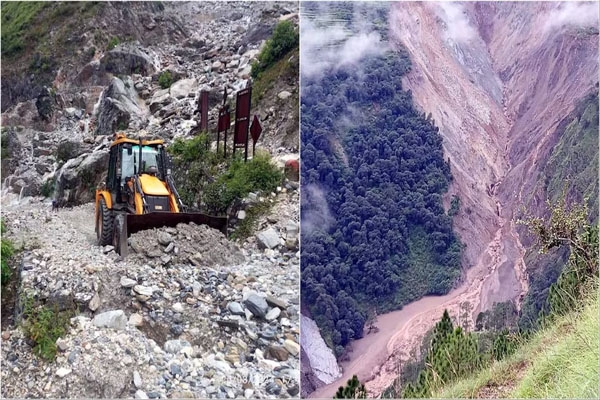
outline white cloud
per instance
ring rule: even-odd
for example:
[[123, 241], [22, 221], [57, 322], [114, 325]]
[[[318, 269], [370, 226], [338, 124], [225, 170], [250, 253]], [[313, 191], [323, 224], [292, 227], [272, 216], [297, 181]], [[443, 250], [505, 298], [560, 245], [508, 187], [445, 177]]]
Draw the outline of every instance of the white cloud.
[[328, 69], [356, 64], [365, 57], [380, 54], [387, 49], [387, 44], [381, 41], [381, 36], [373, 30], [371, 24], [362, 20], [359, 14], [355, 13], [352, 23], [354, 27], [358, 28], [358, 32], [352, 32], [345, 26], [345, 22], [334, 18], [324, 9], [320, 16], [309, 17], [303, 15], [301, 25], [301, 72], [303, 77], [313, 77], [319, 75]]
[[567, 26], [586, 27], [598, 27], [599, 21], [599, 6], [597, 2], [564, 2], [555, 4], [556, 8], [550, 12], [548, 19], [545, 25], [545, 31]]

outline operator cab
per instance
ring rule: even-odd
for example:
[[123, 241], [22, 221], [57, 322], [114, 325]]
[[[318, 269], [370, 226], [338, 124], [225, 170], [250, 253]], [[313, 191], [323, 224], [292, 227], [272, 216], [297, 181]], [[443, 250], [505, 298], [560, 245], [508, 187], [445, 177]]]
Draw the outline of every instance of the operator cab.
[[110, 150], [110, 157], [108, 173], [106, 184], [116, 208], [125, 208], [134, 206], [134, 176], [138, 176], [145, 174], [155, 177], [164, 182], [167, 175], [167, 155], [163, 144], [142, 144], [140, 153], [140, 144], [133, 144], [129, 142], [114, 144]]

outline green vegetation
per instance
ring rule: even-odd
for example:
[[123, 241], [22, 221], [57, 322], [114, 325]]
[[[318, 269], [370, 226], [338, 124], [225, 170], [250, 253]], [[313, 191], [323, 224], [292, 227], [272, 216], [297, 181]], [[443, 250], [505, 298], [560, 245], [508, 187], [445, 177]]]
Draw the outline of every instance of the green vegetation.
[[[98, 8], [102, 6], [100, 2], [62, 2], [58, 3], [44, 2], [21, 2], [2, 2], [1, 9], [2, 57], [15, 57], [27, 51], [34, 53], [39, 49], [45, 50], [51, 31], [59, 41], [64, 39], [72, 28], [73, 17], [84, 18], [94, 15]], [[58, 31], [53, 28], [60, 27]]]
[[2, 25], [1, 32], [2, 56], [11, 56], [16, 54], [25, 48], [27, 36], [27, 32], [30, 30], [35, 18], [40, 11], [52, 5], [46, 2], [3, 2], [1, 6], [2, 18], [1, 16]]
[[0, 137], [1, 147], [0, 159], [3, 160], [10, 158], [9, 143], [9, 141], [8, 132], [3, 129]]
[[118, 46], [121, 42], [119, 38], [117, 37], [112, 37], [108, 43], [107, 46], [107, 50], [109, 51], [113, 49]]
[[460, 199], [457, 195], [453, 195], [451, 201], [450, 208], [447, 214], [451, 217], [455, 216], [460, 210]]
[[461, 327], [454, 328], [447, 311], [445, 311], [440, 321], [435, 326], [429, 351], [426, 358], [425, 369], [420, 372], [417, 382], [407, 384], [402, 393], [402, 397], [408, 398], [423, 397], [429, 397], [432, 389], [456, 380], [477, 370], [482, 365], [483, 359], [479, 351], [477, 341], [473, 333], [464, 333]]
[[264, 96], [267, 91], [283, 80], [297, 81], [299, 72], [299, 48], [297, 44], [296, 47], [283, 56], [280, 60], [268, 67], [254, 80], [252, 92], [253, 102], [258, 103]]
[[239, 158], [235, 158], [228, 167], [227, 171], [216, 180], [205, 187], [204, 200], [205, 204], [208, 210], [215, 213], [224, 213], [231, 204], [236, 200], [242, 199], [248, 195], [251, 191], [261, 191], [270, 192], [275, 190], [277, 186], [281, 184], [283, 176], [280, 170], [272, 163], [268, 154], [264, 153], [255, 155], [252, 160], [245, 162]]
[[[563, 120], [556, 131], [559, 139], [539, 177], [536, 189], [532, 193], [546, 192], [553, 203], [566, 190], [567, 200], [579, 203], [586, 202], [589, 211], [588, 218], [593, 222], [597, 221], [598, 215], [598, 134], [598, 100], [597, 93], [592, 93], [584, 98], [575, 108], [572, 113]], [[538, 249], [534, 247], [526, 253], [526, 264], [528, 268], [529, 291], [524, 300], [519, 324], [522, 329], [535, 329], [539, 312], [547, 312], [549, 287], [556, 282], [562, 270], [567, 263], [569, 255], [567, 248], [555, 248], [543, 254], [538, 254]], [[532, 206], [536, 200], [531, 199], [528, 203]]]
[[[176, 185], [184, 203], [190, 205], [195, 203], [200, 204], [210, 213], [219, 214], [225, 213], [234, 202], [242, 199], [252, 191], [273, 191], [281, 184], [283, 176], [280, 170], [272, 163], [268, 154], [258, 154], [246, 163], [238, 156], [224, 158], [222, 154], [217, 154], [209, 149], [210, 138], [204, 133], [190, 140], [177, 140], [167, 149], [173, 158], [174, 167], [173, 172]], [[239, 234], [241, 238], [253, 225], [252, 217], [249, 221], [244, 223]], [[247, 212], [257, 216], [265, 210], [258, 208]]]
[[298, 46], [299, 42], [299, 33], [291, 21], [281, 21], [275, 28], [272, 37], [267, 41], [258, 57], [257, 61], [252, 64], [252, 69], [251, 74], [253, 78], [259, 77], [261, 73], [281, 59], [286, 54]]
[[431, 396], [437, 398], [473, 398], [480, 397], [503, 398], [599, 398], [599, 362], [598, 343], [600, 339], [598, 327], [600, 323], [597, 292], [592, 291], [589, 299], [580, 304], [577, 310], [556, 319], [554, 323], [539, 331], [510, 356], [483, 369], [477, 374], [435, 391]]
[[362, 337], [367, 310], [374, 306], [379, 314], [397, 308], [424, 296], [445, 294], [451, 289], [459, 275], [462, 245], [453, 232], [452, 219], [444, 209], [442, 198], [451, 180], [450, 169], [443, 156], [442, 141], [439, 131], [425, 115], [414, 107], [411, 93], [402, 89], [402, 77], [410, 70], [410, 59], [403, 50], [362, 60], [360, 70], [354, 67], [332, 69], [319, 76], [303, 78], [301, 106], [302, 174], [303, 199], [302, 210], [302, 297], [320, 329], [324, 339], [340, 357], [349, 341]]
[[56, 151], [56, 161], [61, 164], [69, 160], [78, 156], [80, 149], [80, 144], [76, 142], [64, 141], [59, 144]]
[[364, 385], [360, 383], [356, 375], [354, 375], [347, 383], [346, 387], [340, 386], [334, 398], [337, 399], [366, 399], [368, 394]]
[[1, 285], [4, 286], [11, 280], [12, 272], [9, 263], [11, 258], [15, 252], [15, 248], [13, 242], [9, 239], [5, 237], [6, 228], [4, 222], [5, 221], [0, 220], [1, 251], [0, 255], [1, 261]]
[[166, 89], [170, 87], [171, 86], [173, 82], [173, 78], [171, 72], [167, 70], [168, 71], [164, 71], [159, 75], [158, 82], [159, 84], [162, 89]]
[[22, 327], [27, 337], [34, 342], [33, 350], [36, 355], [48, 361], [54, 360], [57, 352], [56, 342], [58, 338], [64, 336], [68, 331], [70, 320], [75, 314], [76, 309], [74, 305], [69, 309], [60, 311], [55, 303], [52, 307], [43, 305], [36, 305], [34, 299], [30, 297], [25, 300], [23, 313], [24, 319]]
[[251, 206], [245, 209], [246, 215], [244, 219], [240, 221], [235, 231], [231, 236], [234, 240], [249, 238], [247, 237], [251, 236], [255, 232], [258, 221], [261, 216], [266, 215], [273, 205], [273, 203], [266, 201]]
[[598, 94], [594, 92], [581, 101], [566, 120], [570, 122], [563, 129], [559, 129], [560, 140], [553, 150], [542, 174], [543, 186], [548, 194], [551, 201], [556, 202], [562, 193], [566, 181], [568, 186], [567, 199], [581, 203], [586, 197], [590, 212], [590, 218], [597, 219], [598, 201], [599, 139], [598, 132]]
[[53, 179], [48, 179], [42, 186], [40, 190], [41, 195], [47, 198], [51, 198], [54, 194], [56, 181], [56, 177], [51, 178]]

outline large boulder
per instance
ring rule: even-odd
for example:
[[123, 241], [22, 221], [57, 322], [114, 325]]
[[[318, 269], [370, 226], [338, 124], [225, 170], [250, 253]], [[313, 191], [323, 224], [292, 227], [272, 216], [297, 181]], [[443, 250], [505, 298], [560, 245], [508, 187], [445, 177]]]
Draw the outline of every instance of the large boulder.
[[151, 99], [149, 104], [149, 108], [151, 113], [155, 113], [156, 112], [165, 106], [171, 103], [173, 100], [170, 94], [170, 89], [162, 89], [164, 90], [159, 90], [155, 92]]
[[155, 73], [157, 69], [154, 62], [153, 58], [147, 50], [134, 43], [125, 43], [116, 47], [105, 54], [100, 61], [101, 66], [107, 71], [115, 75], [130, 75], [134, 73], [144, 75], [151, 75]]
[[196, 79], [182, 79], [172, 84], [170, 88], [170, 94], [173, 98], [177, 99], [181, 99], [187, 97], [189, 97], [192, 93], [192, 97], [198, 89], [198, 83]]
[[131, 77], [127, 76], [122, 79], [115, 77], [109, 86], [102, 96], [97, 111], [97, 129], [96, 133], [99, 135], [110, 135], [114, 133], [118, 130], [124, 130], [130, 127], [135, 128], [139, 128], [146, 119], [146, 110], [137, 102], [140, 101], [136, 91]]
[[82, 155], [66, 162], [61, 169], [57, 172], [55, 198], [63, 205], [82, 204], [93, 200], [95, 195], [95, 189], [106, 175], [109, 153], [105, 150], [95, 152]]

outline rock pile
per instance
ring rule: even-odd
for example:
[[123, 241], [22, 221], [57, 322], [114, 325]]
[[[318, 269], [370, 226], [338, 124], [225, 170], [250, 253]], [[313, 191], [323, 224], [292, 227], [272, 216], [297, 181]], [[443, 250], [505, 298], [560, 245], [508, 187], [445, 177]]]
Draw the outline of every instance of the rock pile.
[[178, 264], [185, 263], [196, 266], [214, 266], [229, 265], [241, 262], [244, 257], [237, 246], [226, 238], [224, 234], [205, 225], [191, 224], [178, 224], [176, 228], [168, 227], [142, 231], [131, 235], [128, 241], [131, 249], [139, 260], [148, 262], [154, 265]]

